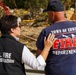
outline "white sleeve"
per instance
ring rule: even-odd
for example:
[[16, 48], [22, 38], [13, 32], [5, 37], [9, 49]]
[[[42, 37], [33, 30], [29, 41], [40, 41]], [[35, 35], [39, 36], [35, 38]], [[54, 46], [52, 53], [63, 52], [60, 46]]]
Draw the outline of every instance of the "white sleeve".
[[32, 52], [30, 52], [30, 50], [25, 46], [24, 46], [22, 54], [22, 62], [30, 67], [34, 69], [40, 69], [42, 66], [42, 68], [45, 67], [46, 64], [42, 56], [40, 55], [36, 58]]

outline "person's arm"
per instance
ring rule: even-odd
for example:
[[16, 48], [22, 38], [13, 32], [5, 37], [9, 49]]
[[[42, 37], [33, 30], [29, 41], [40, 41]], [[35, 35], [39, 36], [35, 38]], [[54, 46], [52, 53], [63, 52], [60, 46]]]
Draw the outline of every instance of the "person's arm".
[[[37, 57], [44, 51], [37, 48], [36, 57]], [[52, 36], [51, 35], [50, 40], [53, 40], [54, 36]], [[50, 34], [48, 37], [49, 39]], [[52, 41], [52, 43], [53, 43], [53, 42]], [[47, 57], [46, 56], [46, 58], [47, 58]]]
[[54, 35], [53, 34], [51, 35], [50, 33], [48, 37], [47, 40], [45, 36], [44, 39], [44, 48], [41, 53], [41, 54], [45, 61], [46, 61], [47, 57], [51, 47], [52, 47], [54, 40]]
[[31, 53], [29, 49], [25, 46], [24, 47], [22, 55], [22, 62], [35, 69], [40, 69], [40, 67], [44, 67], [46, 65], [45, 61], [48, 55], [50, 48], [51, 47], [52, 47], [54, 40], [54, 35], [49, 35], [47, 39], [45, 37], [44, 42], [44, 48], [41, 54], [36, 58], [33, 54], [34, 53]]
[[38, 57], [41, 53], [43, 51], [37, 48], [36, 57]]

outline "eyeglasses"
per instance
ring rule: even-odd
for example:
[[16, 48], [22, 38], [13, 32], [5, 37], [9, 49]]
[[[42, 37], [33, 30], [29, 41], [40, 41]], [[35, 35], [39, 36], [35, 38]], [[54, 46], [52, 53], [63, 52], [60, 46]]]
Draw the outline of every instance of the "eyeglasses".
[[19, 25], [20, 26], [16, 26], [20, 28], [23, 26]]

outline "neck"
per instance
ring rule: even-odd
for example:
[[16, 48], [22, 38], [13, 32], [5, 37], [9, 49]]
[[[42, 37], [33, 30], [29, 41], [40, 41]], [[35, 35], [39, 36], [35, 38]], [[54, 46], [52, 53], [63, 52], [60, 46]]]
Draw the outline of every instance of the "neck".
[[59, 22], [66, 21], [66, 18], [64, 16], [64, 12], [55, 12], [54, 19], [55, 17], [55, 22]]
[[55, 23], [59, 22], [68, 21], [65, 19], [62, 19], [55, 21]]
[[17, 40], [19, 40], [19, 38], [13, 34], [11, 33], [9, 34], [12, 36]]

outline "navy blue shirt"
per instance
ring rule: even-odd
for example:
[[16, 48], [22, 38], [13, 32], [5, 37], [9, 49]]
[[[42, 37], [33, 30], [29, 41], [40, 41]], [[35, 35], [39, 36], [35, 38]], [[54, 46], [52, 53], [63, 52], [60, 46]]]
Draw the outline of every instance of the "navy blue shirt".
[[76, 23], [69, 21], [65, 21], [61, 22], [55, 23], [50, 26], [47, 27], [42, 30], [39, 36], [36, 44], [38, 49], [43, 50], [44, 46], [44, 36], [46, 36], [46, 37], [50, 34], [48, 33], [55, 34], [55, 37], [56, 39], [53, 46], [50, 50], [48, 57], [46, 61], [47, 65], [46, 64], [45, 71], [46, 75], [76, 75]]

